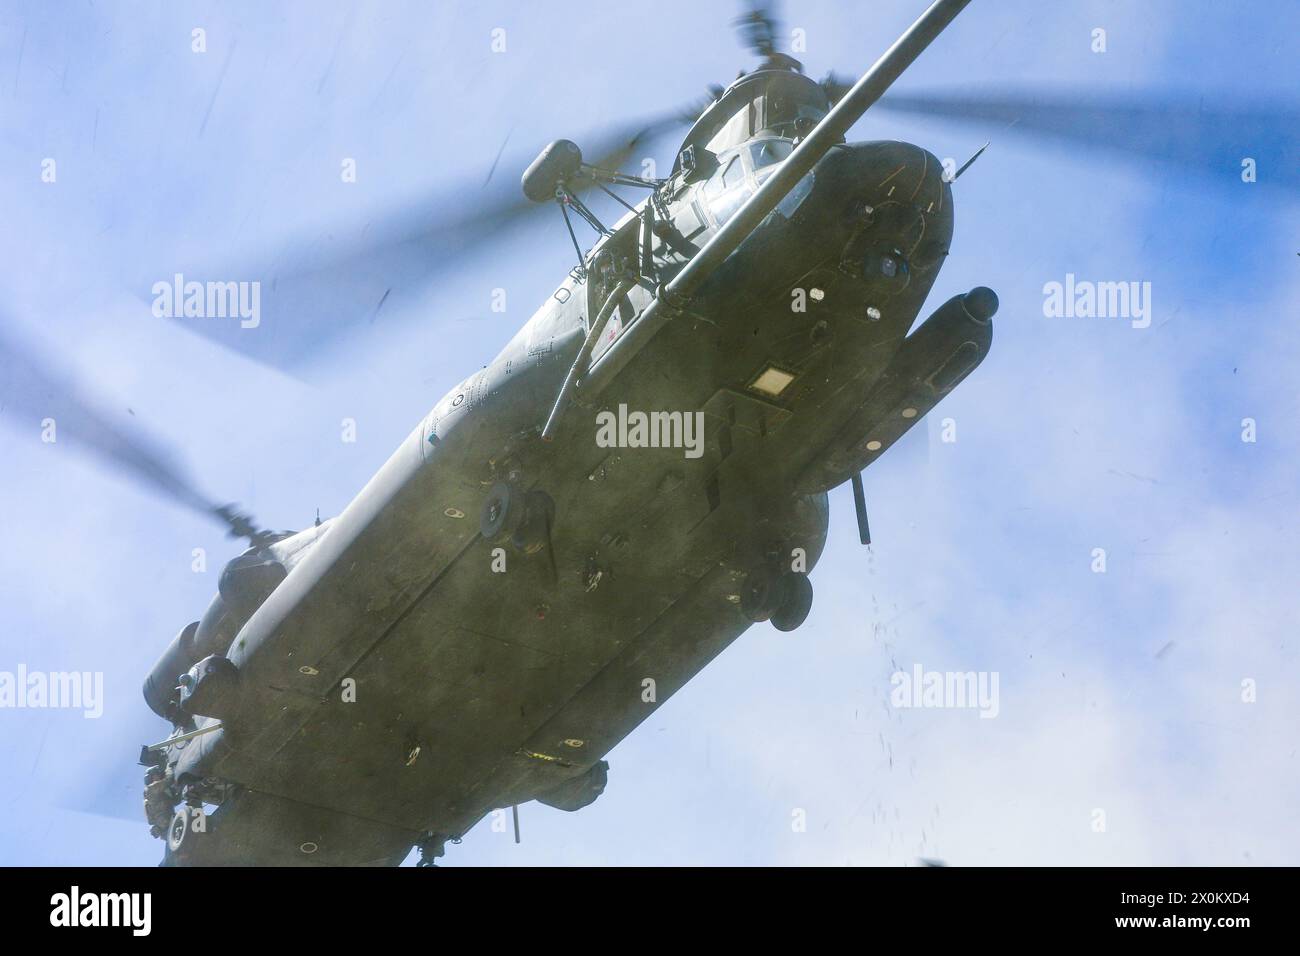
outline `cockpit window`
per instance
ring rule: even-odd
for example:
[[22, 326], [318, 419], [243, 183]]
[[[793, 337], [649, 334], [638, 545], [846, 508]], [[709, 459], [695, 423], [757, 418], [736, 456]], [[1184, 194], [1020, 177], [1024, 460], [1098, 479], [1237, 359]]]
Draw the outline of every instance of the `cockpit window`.
[[748, 100], [737, 104], [736, 112], [726, 123], [706, 144], [706, 149], [717, 155], [748, 140], [753, 135], [755, 118], [757, 112], [755, 100]]
[[797, 77], [793, 83], [783, 76], [771, 79], [766, 100], [766, 111], [763, 128], [779, 135], [791, 138], [804, 134], [828, 112], [825, 94], [818, 85], [805, 82], [803, 77]]
[[756, 141], [751, 147], [751, 154], [753, 158], [753, 165], [756, 170], [784, 161], [793, 150], [793, 145], [790, 140], [779, 138], [769, 138]]
[[698, 144], [716, 156], [746, 142], [759, 133], [791, 139], [804, 135], [829, 111], [829, 103], [822, 87], [804, 75], [790, 71], [764, 70], [741, 78], [700, 118], [685, 139], [681, 149]]

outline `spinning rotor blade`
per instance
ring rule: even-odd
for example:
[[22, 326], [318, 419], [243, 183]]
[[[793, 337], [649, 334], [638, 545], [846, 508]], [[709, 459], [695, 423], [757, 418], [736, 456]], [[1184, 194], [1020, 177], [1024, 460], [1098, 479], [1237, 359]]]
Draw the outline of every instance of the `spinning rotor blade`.
[[637, 150], [646, 147], [660, 137], [676, 129], [692, 124], [720, 93], [719, 89], [708, 98], [686, 104], [680, 108], [635, 125], [636, 131], [629, 137], [625, 131], [602, 144], [602, 150], [584, 160], [590, 165], [602, 169], [617, 171], [633, 157]]
[[[469, 246], [514, 220], [535, 211], [536, 207], [522, 195], [517, 178], [528, 162], [503, 162], [499, 160], [476, 196], [467, 194], [461, 186], [434, 199], [402, 205], [370, 219], [358, 240], [337, 243], [316, 267], [321, 270], [346, 267], [348, 260], [391, 252], [401, 246], [412, 244], [443, 252], [468, 251]], [[626, 163], [635, 151], [663, 132], [695, 118], [684, 108], [632, 124], [599, 139], [595, 149], [588, 150], [587, 163], [601, 168], [617, 169]]]
[[765, 57], [770, 56], [775, 49], [776, 22], [772, 6], [759, 0], [749, 0], [747, 12], [736, 18], [732, 22], [746, 47], [758, 55]]
[[167, 452], [157, 442], [134, 432], [124, 423], [96, 410], [78, 395], [74, 386], [11, 341], [0, 335], [0, 409], [25, 420], [29, 427], [35, 428], [46, 419], [52, 419], [57, 439], [70, 436], [75, 443], [87, 449], [113, 468], [192, 511], [215, 518], [225, 525], [233, 536], [251, 537], [258, 532], [247, 517], [236, 513], [231, 506], [220, 506], [203, 495]]
[[746, 48], [764, 59], [763, 68], [787, 68], [802, 72], [802, 63], [790, 56], [776, 50], [776, 36], [778, 32], [778, 23], [775, 13], [776, 3], [762, 0], [748, 0], [746, 12], [732, 21]]
[[845, 96], [852, 87], [855, 78], [849, 77], [842, 77], [832, 71], [827, 74], [820, 82], [827, 95], [829, 101], [833, 105]]
[[[505, 230], [553, 213], [524, 199], [516, 179], [532, 157], [497, 158], [481, 186], [467, 188], [462, 184], [432, 197], [419, 197], [382, 212], [354, 228], [318, 231], [288, 243], [288, 252], [273, 262], [234, 264], [215, 274], [185, 276], [202, 281], [257, 283], [261, 311], [256, 321], [181, 321], [188, 329], [252, 359], [283, 370], [300, 371], [338, 339], [383, 322], [405, 296], [418, 297], [448, 266]], [[658, 137], [694, 122], [722, 89], [712, 89], [712, 97], [623, 127], [592, 142], [580, 141], [588, 166], [615, 172]], [[734, 21], [746, 45], [765, 60], [764, 66], [802, 70], [801, 63], [775, 49], [777, 32], [773, 0], [751, 0], [746, 13]]]
[[[1300, 103], [1275, 102], [1246, 107], [1167, 95], [1140, 98], [1087, 92], [1030, 93], [1013, 91], [982, 94], [950, 93], [889, 94], [880, 101], [877, 108], [903, 114], [975, 124], [991, 131], [998, 126], [1014, 133], [1052, 139], [1075, 147], [1103, 149], [1115, 153], [1154, 159], [1175, 167], [1218, 176], [1240, 176], [1244, 156], [1254, 158], [1258, 165], [1258, 181], [1294, 190], [1300, 187], [1300, 169], [1294, 162], [1300, 139]], [[839, 84], [833, 76], [825, 82]]]
[[[247, 327], [238, 320], [176, 320], [192, 331], [259, 362], [284, 370], [301, 371], [313, 358], [347, 334], [383, 323], [396, 298], [418, 295], [465, 254], [474, 252], [504, 232], [554, 214], [554, 210], [538, 206], [524, 198], [518, 180], [529, 159], [498, 159], [482, 184], [464, 185], [382, 211], [361, 225], [289, 242], [289, 253], [272, 263], [226, 265], [217, 275], [192, 275], [192, 279], [258, 282], [261, 314], [255, 326]], [[690, 104], [600, 137], [590, 149], [583, 143], [589, 165], [616, 171], [662, 134], [694, 121], [704, 104]]]

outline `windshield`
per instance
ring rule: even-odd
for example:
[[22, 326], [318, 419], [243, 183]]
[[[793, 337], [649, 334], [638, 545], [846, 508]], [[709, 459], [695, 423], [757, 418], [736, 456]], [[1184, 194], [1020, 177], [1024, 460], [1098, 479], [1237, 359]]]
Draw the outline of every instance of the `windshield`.
[[807, 133], [828, 111], [828, 101], [822, 88], [799, 74], [775, 75], [769, 82], [766, 93], [763, 129], [787, 138], [793, 138]]
[[740, 79], [698, 120], [682, 144], [682, 150], [692, 145], [701, 145], [716, 156], [744, 143], [761, 133], [792, 139], [805, 134], [829, 111], [829, 104], [824, 91], [820, 85], [800, 73], [773, 70], [754, 73]]
[[717, 155], [732, 147], [747, 141], [753, 135], [756, 110], [759, 101], [752, 99], [746, 99], [737, 103], [735, 113], [706, 144], [706, 149]]

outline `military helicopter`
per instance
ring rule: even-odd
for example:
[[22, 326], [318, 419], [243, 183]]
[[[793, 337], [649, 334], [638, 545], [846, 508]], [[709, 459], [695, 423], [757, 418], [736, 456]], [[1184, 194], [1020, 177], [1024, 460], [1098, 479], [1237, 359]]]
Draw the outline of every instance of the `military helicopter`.
[[[145, 684], [146, 701], [179, 732], [146, 753], [149, 817], [175, 863], [393, 863], [417, 845], [428, 863], [491, 810], [533, 800], [571, 811], [587, 805], [605, 789], [609, 750], [724, 647], [757, 621], [790, 631], [804, 622], [813, 598], [809, 575], [825, 543], [828, 489], [855, 477], [975, 368], [988, 350], [997, 298], [985, 288], [952, 298], [908, 336], [947, 252], [952, 232], [952, 189], [935, 157], [907, 143], [845, 143], [847, 129], [965, 5], [965, 0], [941, 0], [852, 88], [830, 92], [774, 47], [770, 21], [757, 10], [746, 22], [765, 61], [721, 93], [687, 132], [669, 178], [650, 180], [587, 164], [576, 144], [561, 139], [545, 148], [521, 178], [526, 199], [559, 205], [578, 258], [574, 269], [492, 363], [452, 388], [342, 515], [295, 535], [231, 526], [252, 545], [222, 571], [219, 593], [201, 620], [182, 629]], [[607, 227], [578, 196], [581, 186], [646, 188], [649, 196]], [[618, 416], [618, 439], [602, 443], [592, 427], [600, 415]], [[575, 217], [598, 232], [596, 245], [584, 253], [573, 230]], [[792, 311], [792, 290], [806, 290], [810, 308]], [[192, 823], [203, 805], [217, 805], [198, 832]], [[869, 537], [859, 484], [861, 538]]]
[[[954, 179], [931, 153], [904, 142], [846, 142], [848, 130], [970, 1], [937, 0], [857, 82], [815, 81], [777, 47], [771, 11], [755, 5], [739, 24], [763, 63], [714, 95], [685, 134], [668, 178], [655, 179], [619, 172], [637, 137], [589, 164], [572, 141], [551, 142], [522, 175], [524, 201], [557, 206], [575, 251], [575, 267], [493, 361], [449, 390], [342, 513], [299, 532], [263, 530], [237, 508], [205, 498], [162, 452], [85, 409], [98, 450], [183, 504], [213, 516], [250, 547], [225, 566], [208, 610], [179, 631], [144, 682], [145, 703], [174, 730], [142, 750], [146, 817], [169, 865], [396, 865], [416, 846], [429, 865], [490, 811], [534, 800], [568, 811], [588, 806], [607, 786], [607, 753], [752, 624], [795, 630], [807, 617], [829, 520], [827, 490], [851, 482], [861, 542], [871, 540], [861, 474], [977, 368], [989, 351], [998, 297], [983, 286], [949, 298], [917, 324], [952, 240]], [[21, 392], [74, 393], [34, 359], [6, 345]], [[645, 197], [607, 226], [582, 198], [587, 190], [644, 189]], [[598, 238], [584, 251], [576, 232], [585, 224]], [[678, 113], [644, 128], [670, 128]]]
[[[571, 811], [591, 803], [605, 788], [610, 749], [725, 646], [758, 621], [791, 631], [803, 622], [813, 601], [810, 577], [826, 538], [828, 489], [855, 476], [969, 374], [987, 352], [996, 297], [984, 288], [950, 300], [908, 337], [952, 238], [952, 191], [936, 158], [907, 143], [845, 143], [845, 131], [967, 3], [941, 0], [852, 89], [828, 90], [775, 48], [771, 19], [758, 9], [742, 22], [764, 62], [720, 93], [690, 127], [669, 177], [653, 181], [585, 163], [578, 146], [562, 139], [545, 148], [522, 177], [525, 198], [559, 205], [578, 258], [573, 270], [491, 364], [453, 387], [342, 514], [299, 533], [268, 533], [229, 507], [205, 506], [251, 546], [226, 566], [209, 609], [177, 635], [144, 683], [145, 702], [176, 728], [171, 738], [144, 749], [147, 817], [171, 864], [396, 864], [418, 845], [427, 864], [491, 810], [533, 800]], [[578, 195], [591, 185], [645, 188], [648, 196], [607, 227]], [[615, 440], [600, 442], [592, 426], [599, 413], [621, 416]], [[573, 229], [577, 218], [597, 231], [597, 243], [584, 253]], [[792, 289], [810, 298], [806, 311], [791, 310]], [[868, 528], [858, 485], [862, 539]]]

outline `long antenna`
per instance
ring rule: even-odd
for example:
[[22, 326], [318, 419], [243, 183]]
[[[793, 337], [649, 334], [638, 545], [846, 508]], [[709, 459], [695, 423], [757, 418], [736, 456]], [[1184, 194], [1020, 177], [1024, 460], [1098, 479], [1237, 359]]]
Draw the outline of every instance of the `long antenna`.
[[991, 141], [982, 145], [954, 174], [951, 181], [954, 182], [980, 157], [990, 144]]

